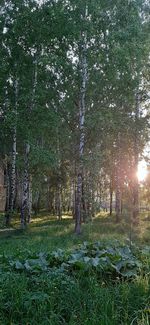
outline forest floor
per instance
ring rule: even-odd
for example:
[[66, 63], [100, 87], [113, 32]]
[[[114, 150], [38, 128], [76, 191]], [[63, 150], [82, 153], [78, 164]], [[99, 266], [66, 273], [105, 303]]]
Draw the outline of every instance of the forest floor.
[[[112, 282], [99, 280], [95, 276], [88, 274], [82, 274], [73, 280], [66, 277], [62, 278], [58, 273], [55, 277], [51, 277], [46, 273], [35, 273], [30, 275], [20, 271], [16, 272], [13, 268], [9, 268], [1, 262], [0, 267], [0, 325], [47, 325], [68, 324], [73, 325], [77, 324], [82, 325], [150, 325], [150, 275], [141, 273], [137, 277], [130, 281], [118, 279]], [[139, 247], [150, 246], [150, 215], [146, 213], [141, 214], [140, 223], [138, 227], [133, 229], [128, 218], [124, 217], [121, 223], [115, 224], [115, 216], [109, 217], [105, 212], [98, 216], [91, 221], [82, 225], [82, 234], [77, 237], [74, 233], [74, 222], [71, 217], [64, 215], [61, 221], [43, 212], [40, 216], [33, 218], [31, 223], [25, 231], [19, 230], [19, 220], [16, 218], [9, 229], [5, 228], [3, 224], [3, 216], [1, 216], [0, 223], [0, 258], [8, 261], [17, 258], [19, 259], [28, 257], [30, 253], [34, 254], [42, 252], [48, 253], [58, 249], [68, 250], [69, 249], [75, 249], [85, 242], [92, 242], [99, 241], [112, 243], [115, 240], [128, 245], [132, 243]]]
[[139, 227], [132, 228], [129, 218], [123, 217], [122, 222], [118, 223], [115, 222], [115, 216], [110, 217], [107, 213], [102, 213], [95, 218], [93, 220], [82, 225], [82, 231], [81, 235], [77, 236], [74, 233], [74, 222], [71, 216], [65, 215], [63, 216], [61, 221], [57, 220], [56, 217], [51, 216], [44, 212], [39, 216], [33, 217], [30, 226], [24, 231], [20, 230], [20, 221], [18, 217], [12, 222], [12, 226], [8, 230], [4, 225], [4, 219], [2, 215], [0, 221], [0, 255], [2, 252], [13, 253], [17, 249], [25, 248], [28, 249], [49, 251], [58, 248], [66, 249], [75, 247], [85, 241], [98, 241], [96, 240], [104, 241], [116, 239], [124, 242], [129, 240], [139, 245], [150, 245], [150, 213], [146, 212], [141, 214]]

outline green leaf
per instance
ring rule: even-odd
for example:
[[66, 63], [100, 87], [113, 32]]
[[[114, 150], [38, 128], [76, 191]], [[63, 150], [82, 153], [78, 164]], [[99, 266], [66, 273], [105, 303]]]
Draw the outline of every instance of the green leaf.
[[17, 261], [15, 263], [15, 267], [17, 270], [21, 270], [24, 269], [24, 266], [21, 262]]
[[95, 267], [97, 267], [98, 266], [100, 261], [99, 257], [94, 257], [96, 258], [91, 258], [91, 265]]
[[92, 259], [90, 257], [86, 256], [84, 258], [83, 256], [83, 260], [86, 264], [87, 263]]
[[137, 270], [132, 269], [134, 270], [129, 270], [122, 272], [120, 272], [122, 276], [123, 275], [125, 277], [129, 277], [127, 278], [133, 277], [137, 275]]
[[24, 265], [24, 266], [27, 271], [31, 271], [32, 269], [30, 265], [29, 264], [28, 260], [27, 260]]

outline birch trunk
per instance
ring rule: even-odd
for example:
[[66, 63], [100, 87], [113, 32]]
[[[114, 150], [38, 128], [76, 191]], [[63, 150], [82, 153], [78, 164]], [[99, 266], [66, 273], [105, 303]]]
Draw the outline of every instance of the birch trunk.
[[73, 218], [75, 221], [76, 213], [76, 186], [77, 188], [76, 183], [76, 178], [74, 178], [73, 185], [73, 209], [72, 210]]
[[91, 219], [94, 218], [95, 214], [95, 207], [94, 200], [95, 202], [94, 193], [94, 185], [93, 176], [90, 171], [86, 176], [87, 182], [87, 194], [86, 192], [87, 200], [87, 216], [89, 220], [93, 220]]
[[[75, 231], [76, 235], [81, 233], [81, 229], [82, 207], [81, 209], [82, 203], [82, 197], [83, 177], [83, 157], [85, 142], [85, 134], [84, 130], [85, 118], [86, 107], [85, 100], [87, 84], [87, 75], [88, 71], [87, 64], [87, 33], [82, 31], [81, 34], [81, 44], [80, 63], [81, 83], [80, 93], [79, 106], [79, 129], [80, 133], [79, 140], [79, 164], [77, 176], [77, 186], [76, 205], [76, 209], [75, 214], [76, 212], [75, 221]], [[84, 17], [85, 21], [87, 17], [87, 9], [86, 7], [85, 14], [85, 19]]]
[[51, 181], [50, 177], [48, 177], [47, 186], [47, 209], [49, 213], [53, 213], [53, 197], [54, 195], [51, 189]]
[[112, 216], [113, 206], [112, 207], [113, 203], [113, 186], [112, 182], [113, 184], [112, 177], [110, 177], [110, 185], [109, 189], [110, 193], [110, 205], [109, 209], [110, 207], [109, 215]]
[[29, 209], [28, 217], [27, 222], [28, 223], [30, 223], [31, 219], [32, 211], [32, 175], [28, 175], [28, 183], [29, 181], [28, 187], [29, 185], [28, 195]]
[[[59, 130], [58, 125], [56, 129], [57, 143], [57, 147], [58, 163], [58, 173], [57, 182], [56, 199], [56, 211], [58, 219], [61, 220], [62, 218], [62, 206], [61, 189], [62, 186], [61, 181], [61, 158], [60, 147]], [[58, 109], [56, 105], [56, 114], [58, 114]]]
[[139, 184], [137, 174], [139, 159], [139, 138], [137, 126], [138, 121], [139, 117], [139, 98], [138, 91], [136, 95], [135, 114], [135, 127], [134, 146], [134, 161], [133, 172], [132, 189], [133, 203], [132, 220], [133, 224], [138, 224], [139, 222]]
[[7, 219], [7, 215], [9, 210], [9, 196], [10, 184], [9, 169], [8, 161], [8, 157], [6, 155], [5, 162], [5, 176], [6, 192], [6, 197], [5, 212], [5, 222], [7, 225], [6, 221]]
[[28, 172], [29, 166], [29, 158], [30, 146], [31, 145], [27, 144], [25, 146], [25, 152], [24, 167], [23, 184], [22, 199], [21, 216], [21, 228], [24, 229], [26, 227], [28, 219], [29, 219], [29, 176]]
[[[25, 167], [24, 167], [23, 186], [22, 200], [21, 215], [21, 228], [25, 228], [26, 224], [30, 222], [31, 218], [32, 208], [32, 189], [31, 176], [29, 170], [29, 159], [30, 149], [30, 145], [31, 144], [27, 143], [25, 145], [25, 157], [24, 161]], [[35, 95], [37, 83], [37, 59], [35, 56], [34, 67], [34, 73], [33, 84], [32, 95], [31, 104], [29, 110], [29, 114], [28, 119], [29, 121], [30, 116], [35, 104]]]
[[91, 221], [95, 216], [96, 212], [96, 208], [95, 203], [96, 202], [95, 189], [94, 174], [91, 174], [90, 178], [91, 190]]
[[85, 192], [85, 183], [83, 179], [83, 176], [82, 178], [82, 222], [86, 223], [85, 222], [87, 217], [87, 210]]
[[68, 212], [72, 211], [73, 205], [73, 182], [71, 178], [70, 177], [69, 195], [68, 200], [69, 198], [68, 205]]
[[112, 216], [112, 209], [113, 195], [113, 191], [111, 187], [110, 188], [110, 208], [109, 215]]
[[116, 222], [120, 222], [121, 218], [121, 190], [119, 182], [119, 178], [117, 178], [116, 181], [117, 181], [116, 190]]
[[56, 208], [57, 212], [57, 216], [59, 220], [62, 220], [62, 209], [61, 194], [61, 185], [60, 181], [59, 181], [57, 189], [57, 197], [56, 201], [57, 199]]
[[9, 199], [8, 210], [6, 213], [5, 218], [6, 222], [6, 226], [9, 226], [11, 221], [12, 215], [13, 217], [14, 207], [15, 194], [16, 186], [16, 162], [17, 136], [17, 116], [18, 98], [18, 82], [17, 78], [16, 78], [14, 86], [15, 94], [15, 99], [14, 118], [14, 125], [12, 135], [12, 150], [11, 161], [10, 172], [9, 195]]
[[116, 169], [116, 208], [115, 206], [116, 212], [116, 222], [120, 222], [122, 211], [122, 181], [121, 183], [122, 178], [121, 161], [121, 145], [120, 141], [121, 141], [120, 135], [120, 131], [118, 134], [117, 145], [117, 152]]

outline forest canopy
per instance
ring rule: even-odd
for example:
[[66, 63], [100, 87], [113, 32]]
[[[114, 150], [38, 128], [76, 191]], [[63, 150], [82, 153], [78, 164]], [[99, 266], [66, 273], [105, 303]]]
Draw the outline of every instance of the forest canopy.
[[116, 221], [120, 222], [123, 209], [131, 210], [133, 224], [138, 223], [139, 207], [139, 184], [137, 176], [138, 165], [143, 156], [144, 149], [149, 139], [149, 31], [149, 3], [143, 0], [135, 1], [92, 1], [70, 0], [38, 1], [31, 0], [21, 1], [14, 0], [10, 1], [2, 1], [0, 11], [1, 46], [0, 51], [1, 64], [0, 81], [0, 133], [1, 143], [0, 150], [2, 167], [5, 175], [6, 197], [5, 218], [8, 226], [16, 210], [20, 212], [22, 229], [30, 222], [32, 210], [36, 213], [41, 209], [45, 209], [61, 219], [63, 213], [67, 212], [71, 213], [75, 220], [75, 233], [81, 233], [81, 223], [92, 218], [102, 209], [110, 209], [110, 215], [115, 208]]

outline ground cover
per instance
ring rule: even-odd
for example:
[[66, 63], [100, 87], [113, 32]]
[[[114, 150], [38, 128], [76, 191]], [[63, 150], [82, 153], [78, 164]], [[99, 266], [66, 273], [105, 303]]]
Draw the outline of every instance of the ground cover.
[[[73, 232], [74, 225], [72, 220], [65, 216], [61, 222], [48, 215], [44, 214], [34, 219], [28, 229], [22, 232], [19, 228], [19, 224], [17, 218], [10, 229], [4, 228], [1, 217], [0, 244], [0, 324], [18, 325], [41, 324], [89, 324], [136, 325], [148, 325], [150, 321], [150, 301], [149, 256], [150, 234], [149, 218], [146, 214], [141, 216], [140, 226], [132, 230], [129, 221], [125, 217], [121, 224], [115, 224], [114, 220], [106, 215], [102, 215], [96, 218], [91, 222], [82, 226], [83, 232], [80, 236], [75, 236]], [[99, 268], [99, 260], [103, 261], [103, 266]], [[123, 272], [129, 272], [127, 277]]]

